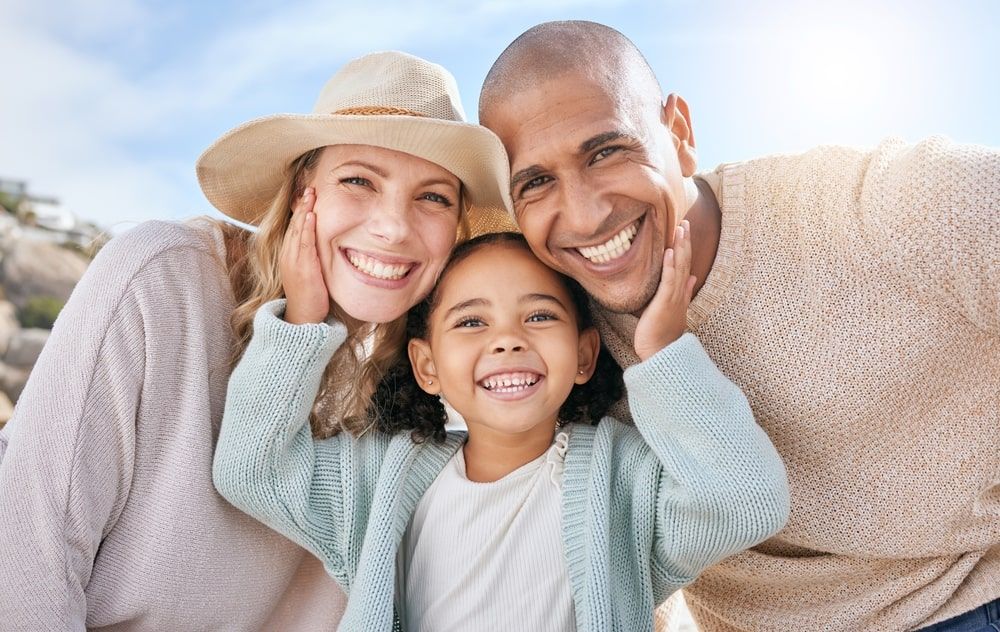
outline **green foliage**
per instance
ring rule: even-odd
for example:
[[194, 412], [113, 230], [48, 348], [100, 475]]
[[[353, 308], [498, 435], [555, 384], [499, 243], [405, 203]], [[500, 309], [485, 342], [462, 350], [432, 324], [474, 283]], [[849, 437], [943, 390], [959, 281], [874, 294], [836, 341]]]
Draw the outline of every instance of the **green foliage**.
[[7, 193], [0, 191], [0, 207], [12, 214], [16, 213], [18, 204], [16, 199]]
[[28, 299], [25, 305], [17, 315], [22, 327], [50, 329], [55, 321], [64, 304], [62, 300], [49, 296], [35, 296]]

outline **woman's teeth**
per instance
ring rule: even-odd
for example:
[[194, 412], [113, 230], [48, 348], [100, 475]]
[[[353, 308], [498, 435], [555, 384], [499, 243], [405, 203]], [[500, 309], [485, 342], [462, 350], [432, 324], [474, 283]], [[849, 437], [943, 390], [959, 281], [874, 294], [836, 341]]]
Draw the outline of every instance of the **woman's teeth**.
[[577, 249], [580, 254], [592, 262], [597, 263], [605, 263], [618, 258], [625, 254], [631, 247], [633, 239], [638, 231], [639, 220], [625, 228], [612, 238], [606, 242], [597, 246], [585, 247], [581, 247]]
[[516, 392], [527, 388], [537, 383], [540, 375], [528, 373], [512, 373], [510, 374], [499, 374], [488, 377], [481, 381], [480, 385], [487, 390], [495, 392], [505, 393]]
[[355, 268], [364, 273], [375, 278], [386, 280], [397, 280], [402, 278], [408, 273], [413, 264], [386, 264], [368, 256], [352, 252], [348, 254], [348, 259]]

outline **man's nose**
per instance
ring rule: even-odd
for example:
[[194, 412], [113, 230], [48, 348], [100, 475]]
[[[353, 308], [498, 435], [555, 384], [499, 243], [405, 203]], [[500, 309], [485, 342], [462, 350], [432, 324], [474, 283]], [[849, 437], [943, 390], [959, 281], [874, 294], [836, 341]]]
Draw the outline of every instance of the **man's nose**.
[[575, 177], [567, 177], [562, 181], [560, 207], [560, 230], [585, 239], [596, 232], [609, 211], [601, 196], [583, 178]]

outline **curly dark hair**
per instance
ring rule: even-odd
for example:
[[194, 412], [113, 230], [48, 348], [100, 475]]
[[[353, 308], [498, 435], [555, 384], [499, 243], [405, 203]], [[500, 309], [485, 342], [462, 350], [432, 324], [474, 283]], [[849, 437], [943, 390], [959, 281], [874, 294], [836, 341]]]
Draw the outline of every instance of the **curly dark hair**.
[[[401, 349], [397, 360], [384, 375], [373, 394], [368, 413], [369, 420], [380, 431], [391, 434], [409, 430], [413, 440], [418, 443], [430, 439], [436, 442], [444, 442], [447, 413], [439, 397], [427, 393], [420, 388], [413, 373], [406, 350]], [[559, 410], [560, 423], [574, 422], [596, 424], [622, 395], [624, 388], [621, 368], [602, 344], [599, 351], [594, 374], [588, 382], [574, 385], [568, 397]], [[468, 241], [456, 247], [446, 264], [436, 287], [427, 298], [413, 307], [407, 314], [406, 339], [427, 338], [430, 315], [437, 306], [441, 284], [455, 265], [482, 248], [496, 246], [522, 249], [531, 252], [522, 234], [510, 232], [489, 233]], [[555, 272], [570, 294], [580, 332], [594, 326], [587, 294], [577, 282], [563, 274]]]

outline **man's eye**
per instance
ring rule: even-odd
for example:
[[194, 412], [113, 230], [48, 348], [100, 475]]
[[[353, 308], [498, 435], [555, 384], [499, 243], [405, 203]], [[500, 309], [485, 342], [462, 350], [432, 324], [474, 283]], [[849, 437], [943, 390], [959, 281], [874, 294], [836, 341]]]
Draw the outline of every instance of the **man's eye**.
[[604, 159], [616, 152], [621, 150], [623, 148], [619, 146], [611, 146], [600, 149], [594, 156], [591, 162], [593, 163]]
[[531, 189], [536, 188], [543, 185], [552, 180], [550, 176], [544, 175], [542, 176], [538, 176], [527, 181], [522, 187], [520, 191], [522, 195], [527, 191]]

